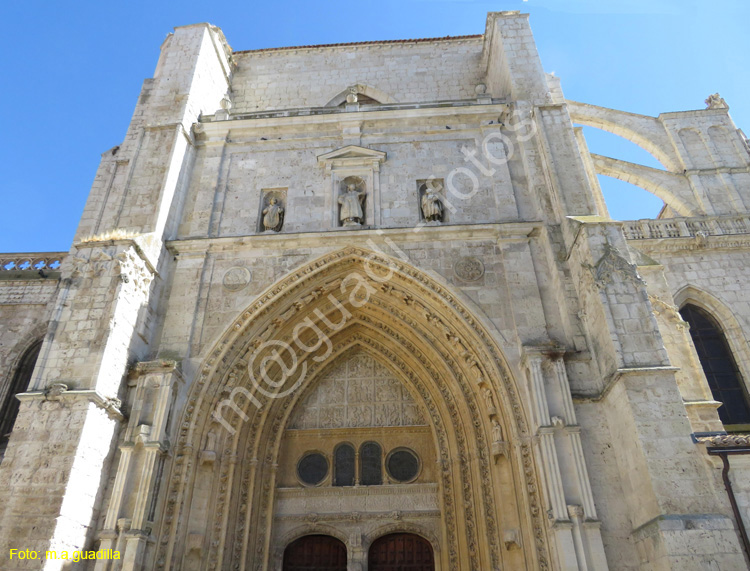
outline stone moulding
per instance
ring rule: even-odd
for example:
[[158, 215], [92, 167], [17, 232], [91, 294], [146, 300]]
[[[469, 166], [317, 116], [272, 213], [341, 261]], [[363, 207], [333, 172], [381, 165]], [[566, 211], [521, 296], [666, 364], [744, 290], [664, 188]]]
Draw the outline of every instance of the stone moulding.
[[738, 434], [729, 434], [706, 436], [700, 436], [695, 439], [698, 443], [706, 445], [707, 448], [720, 448], [724, 449], [739, 448], [750, 448], [750, 433]]
[[[501, 241], [525, 240], [536, 235], [543, 226], [543, 222], [532, 221], [528, 222], [510, 222], [495, 224], [477, 224], [443, 225], [436, 227], [424, 226], [416, 233], [414, 227], [371, 229], [362, 229], [357, 231], [357, 237], [365, 241], [369, 238], [382, 239], [386, 238], [406, 242], [423, 242], [432, 240], [487, 239]], [[339, 235], [327, 232], [286, 232], [278, 234], [267, 234], [232, 236], [217, 238], [190, 238], [166, 242], [169, 252], [174, 255], [191, 254], [203, 255], [209, 247], [212, 252], [230, 251], [234, 253], [257, 248], [298, 248], [301, 244], [317, 243], [336, 248], [346, 248], [351, 242], [351, 235]]]
[[389, 109], [384, 106], [379, 106], [369, 110], [354, 111], [345, 113], [328, 107], [305, 109], [262, 112], [251, 115], [240, 115], [233, 117], [231, 121], [206, 121], [199, 123], [202, 127], [201, 137], [196, 144], [200, 144], [226, 137], [231, 129], [235, 138], [248, 131], [293, 125], [337, 124], [363, 120], [410, 120], [428, 118], [441, 121], [448, 117], [459, 116], [465, 121], [467, 116], [478, 116], [496, 118], [508, 109], [509, 105], [503, 102], [477, 106], [475, 99], [460, 101], [450, 107], [426, 104], [414, 105], [394, 105]]

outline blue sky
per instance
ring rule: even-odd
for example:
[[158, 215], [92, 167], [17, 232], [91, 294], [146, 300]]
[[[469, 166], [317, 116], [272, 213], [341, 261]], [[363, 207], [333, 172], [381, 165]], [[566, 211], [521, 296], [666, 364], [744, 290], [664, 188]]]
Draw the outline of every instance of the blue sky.
[[[174, 26], [206, 21], [221, 27], [234, 50], [296, 45], [483, 33], [487, 11], [520, 10], [531, 13], [531, 23], [545, 69], [559, 75], [567, 98], [644, 114], [703, 108], [706, 96], [717, 91], [728, 101], [736, 124], [750, 134], [750, 44], [747, 33], [750, 5], [746, 0], [527, 0], [480, 1], [468, 0], [380, 0], [376, 3], [343, 1], [211, 2], [65, 2], [5, 1], [0, 6], [0, 16], [5, 24], [0, 43], [3, 76], [0, 103], [5, 111], [0, 148], [0, 202], [4, 214], [0, 231], [0, 252], [68, 250], [102, 153], [122, 141], [144, 78], [152, 76], [162, 41]], [[607, 181], [605, 193], [613, 217], [623, 219], [655, 216], [661, 204], [656, 198], [618, 181]], [[591, 151], [653, 166], [659, 166], [650, 155], [628, 142], [608, 134], [585, 129]]]

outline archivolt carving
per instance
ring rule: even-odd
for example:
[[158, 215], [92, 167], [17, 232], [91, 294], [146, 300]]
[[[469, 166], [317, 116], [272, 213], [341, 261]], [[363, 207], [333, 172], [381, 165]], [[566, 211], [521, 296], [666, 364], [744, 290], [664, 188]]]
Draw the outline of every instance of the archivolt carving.
[[[354, 269], [365, 275], [368, 266], [378, 276], [394, 272], [390, 282], [380, 285], [368, 303], [345, 330], [356, 325], [358, 334], [336, 344], [334, 355], [355, 343], [387, 357], [418, 393], [427, 410], [440, 447], [443, 506], [448, 530], [456, 530], [456, 513], [464, 508], [454, 504], [454, 485], [461, 485], [460, 498], [467, 507], [462, 515], [472, 568], [481, 568], [477, 545], [488, 545], [492, 567], [500, 567], [499, 538], [491, 479], [488, 442], [490, 426], [479, 405], [479, 382], [497, 391], [495, 401], [505, 414], [505, 430], [516, 449], [523, 473], [526, 496], [517, 494], [522, 510], [529, 511], [536, 545], [537, 567], [548, 569], [545, 527], [526, 422], [518, 394], [499, 349], [486, 330], [450, 291], [412, 266], [360, 248], [348, 248], [323, 257], [299, 269], [267, 290], [239, 317], [205, 359], [191, 390], [177, 439], [178, 444], [164, 505], [165, 528], [161, 530], [157, 552], [157, 567], [164, 568], [178, 553], [184, 533], [177, 527], [191, 495], [187, 492], [199, 447], [207, 431], [213, 406], [244, 380], [235, 364], [246, 359], [264, 339], [291, 339], [291, 324], [315, 307], [325, 306], [326, 293], [341, 290], [343, 276]], [[276, 446], [267, 443], [278, 439], [299, 394], [271, 402], [264, 395], [254, 393], [257, 410], [251, 402], [240, 403], [250, 419], [230, 440], [228, 433], [221, 434], [216, 450], [222, 450], [219, 477], [220, 481], [209, 558], [212, 568], [222, 568], [225, 540], [233, 543], [232, 567], [240, 569], [252, 549], [255, 561], [264, 562], [269, 552]], [[450, 438], [439, 406], [450, 416], [460, 475], [455, 483], [448, 451]], [[462, 402], [433, 366], [436, 354], [443, 360], [438, 364], [460, 389]], [[458, 568], [457, 532], [448, 533], [451, 568]], [[464, 425], [472, 427], [478, 458], [469, 458]], [[227, 496], [235, 474], [240, 478], [238, 502], [227, 503]], [[401, 355], [426, 371], [427, 383], [406, 364]], [[484, 514], [474, 514], [473, 490], [480, 495]], [[408, 339], [385, 323], [403, 324], [410, 328]], [[260, 534], [252, 547], [247, 543], [250, 529], [270, 530]], [[481, 489], [473, 489], [471, 469], [478, 465]], [[231, 540], [224, 536], [231, 511], [235, 534]], [[244, 455], [242, 474], [233, 469], [240, 452]], [[314, 362], [307, 378], [313, 378], [323, 365]], [[443, 402], [439, 405], [429, 387], [437, 388]], [[239, 443], [248, 440], [252, 447], [238, 452]], [[487, 535], [487, 541], [477, 541], [478, 527]], [[419, 347], [437, 350], [426, 356]], [[250, 499], [257, 492], [262, 506]], [[392, 339], [387, 347], [377, 339]], [[369, 278], [374, 291], [377, 281]]]

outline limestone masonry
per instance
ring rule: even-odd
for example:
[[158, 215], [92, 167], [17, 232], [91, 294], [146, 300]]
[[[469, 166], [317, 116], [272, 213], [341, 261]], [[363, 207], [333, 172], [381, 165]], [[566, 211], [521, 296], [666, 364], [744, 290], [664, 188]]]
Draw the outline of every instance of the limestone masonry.
[[[381, 571], [614, 570], [744, 570], [749, 566], [750, 475], [750, 148], [719, 94], [709, 96], [705, 109], [644, 116], [565, 99], [558, 78], [544, 72], [524, 13], [489, 13], [483, 35], [233, 52], [219, 28], [206, 24], [178, 27], [164, 42], [153, 79], [146, 79], [123, 143], [104, 153], [70, 252], [0, 254], [0, 569]], [[622, 222], [610, 219], [598, 182], [599, 173], [640, 185], [666, 202], [658, 219]], [[639, 144], [664, 165], [655, 169], [589, 153], [580, 125], [602, 128]], [[40, 555], [21, 559], [12, 549]]]

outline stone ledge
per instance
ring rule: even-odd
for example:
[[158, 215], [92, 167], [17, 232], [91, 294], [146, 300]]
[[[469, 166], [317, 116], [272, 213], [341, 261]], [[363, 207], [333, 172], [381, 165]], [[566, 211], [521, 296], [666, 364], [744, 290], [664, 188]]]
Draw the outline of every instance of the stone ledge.
[[86, 400], [105, 411], [113, 420], [123, 421], [127, 418], [120, 409], [121, 403], [118, 399], [108, 398], [97, 391], [92, 389], [78, 389], [68, 390], [66, 386], [60, 383], [56, 383], [49, 388], [43, 391], [31, 391], [15, 395], [18, 400], [22, 402], [35, 400], [48, 401], [59, 401], [66, 400], [71, 401]]
[[448, 242], [459, 239], [518, 240], [532, 237], [544, 223], [537, 221], [510, 221], [505, 222], [394, 228], [371, 228], [348, 231], [325, 230], [317, 232], [306, 232], [244, 235], [220, 237], [190, 237], [167, 242], [167, 248], [173, 255], [193, 252], [202, 253], [210, 248], [212, 252], [223, 251], [235, 251], [239, 248], [308, 248], [320, 246], [335, 247], [343, 247], [351, 245], [355, 237], [358, 242], [365, 242], [369, 239], [377, 240], [384, 238], [407, 241], [433, 241]]

